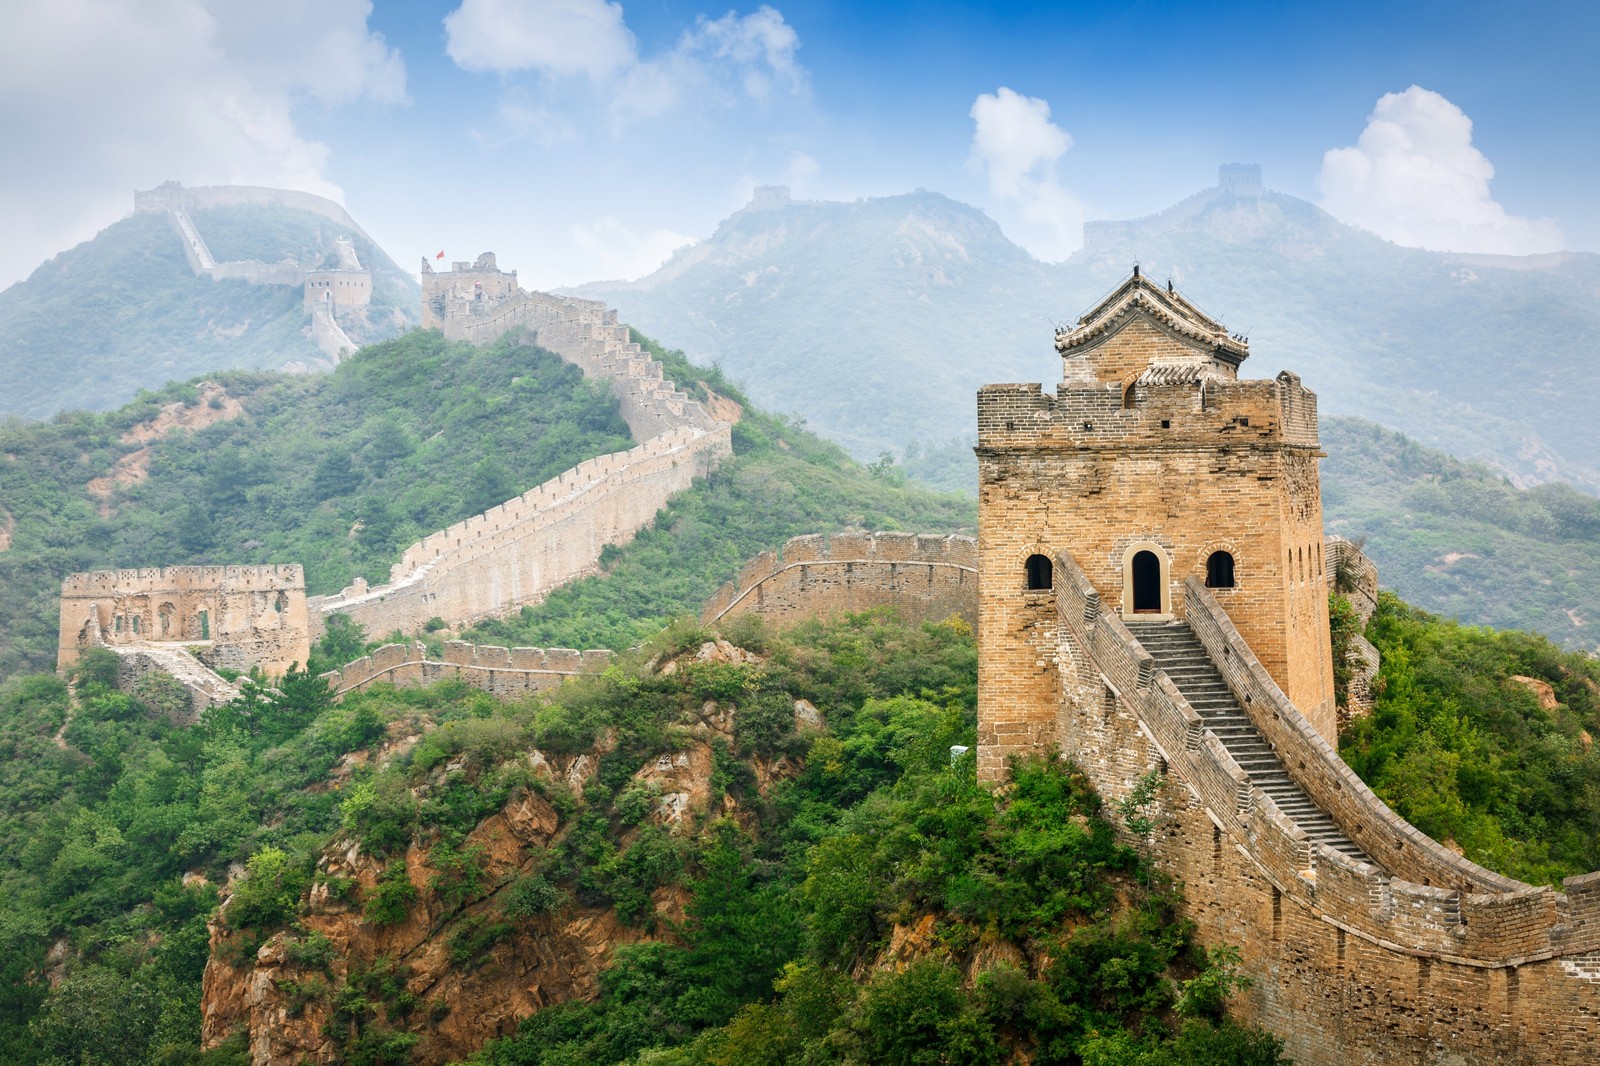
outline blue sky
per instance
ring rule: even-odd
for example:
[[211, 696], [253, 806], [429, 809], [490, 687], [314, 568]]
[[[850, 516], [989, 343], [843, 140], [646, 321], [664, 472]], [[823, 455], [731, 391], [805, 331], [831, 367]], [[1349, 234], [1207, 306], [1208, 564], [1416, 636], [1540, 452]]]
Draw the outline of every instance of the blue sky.
[[704, 237], [760, 183], [789, 183], [798, 197], [845, 199], [929, 188], [981, 207], [1041, 259], [1069, 254], [1082, 219], [1146, 215], [1214, 181], [1219, 162], [1261, 162], [1269, 186], [1310, 200], [1402, 244], [1511, 252], [1600, 248], [1600, 214], [1593, 192], [1600, 151], [1599, 3], [1499, 4], [857, 4], [805, 2], [727, 6], [680, 2], [287, 0], [265, 5], [224, 0], [58, 0], [23, 6], [0, 50], [0, 113], [15, 161], [0, 178], [0, 217], [11, 240], [2, 284], [128, 212], [132, 190], [166, 180], [276, 184], [335, 194], [405, 267], [442, 247], [453, 260], [492, 248], [530, 284], [547, 286], [644, 273], [679, 242]]

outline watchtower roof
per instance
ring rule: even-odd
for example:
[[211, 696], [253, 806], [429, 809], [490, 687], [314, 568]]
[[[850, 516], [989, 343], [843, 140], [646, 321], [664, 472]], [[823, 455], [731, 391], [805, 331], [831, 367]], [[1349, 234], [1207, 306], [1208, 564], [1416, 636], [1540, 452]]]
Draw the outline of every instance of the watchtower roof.
[[1072, 326], [1057, 328], [1055, 346], [1063, 357], [1080, 355], [1102, 344], [1137, 318], [1149, 319], [1163, 332], [1196, 354], [1235, 368], [1248, 356], [1248, 340], [1231, 333], [1224, 325], [1205, 313], [1176, 290], [1169, 281], [1165, 287], [1154, 284], [1136, 266], [1131, 276]]

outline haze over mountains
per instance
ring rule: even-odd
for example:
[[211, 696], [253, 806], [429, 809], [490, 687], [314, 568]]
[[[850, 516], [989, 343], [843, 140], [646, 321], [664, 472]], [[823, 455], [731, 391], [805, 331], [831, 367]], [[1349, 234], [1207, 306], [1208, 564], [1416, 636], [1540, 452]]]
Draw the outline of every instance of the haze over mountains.
[[[132, 399], [141, 390], [221, 369], [327, 369], [334, 359], [315, 339], [304, 287], [305, 272], [339, 266], [338, 240], [347, 239], [371, 281], [371, 303], [338, 315], [352, 346], [383, 340], [416, 325], [420, 287], [336, 204], [308, 194], [225, 187], [187, 191], [234, 201], [193, 208], [190, 221], [221, 268], [214, 277], [200, 272], [186, 257], [184, 239], [163, 210], [140, 210], [42, 264], [26, 279], [0, 292], [0, 379], [8, 384], [0, 398], [0, 413], [42, 418], [64, 409], [108, 410]], [[272, 276], [271, 283], [254, 283], [228, 269], [249, 265], [251, 274]], [[264, 198], [249, 203], [240, 197], [253, 193]]]
[[862, 457], [969, 434], [973, 392], [984, 383], [1009, 380], [1053, 383], [1059, 376], [1052, 324], [1071, 320], [1139, 262], [1150, 277], [1170, 278], [1206, 310], [1251, 338], [1253, 355], [1242, 372], [1263, 377], [1291, 367], [1320, 395], [1322, 413], [1367, 417], [1459, 456], [1488, 462], [1523, 483], [1562, 479], [1592, 491], [1600, 487], [1600, 441], [1582, 430], [1600, 398], [1600, 383], [1588, 370], [1600, 346], [1600, 256], [1584, 253], [1515, 257], [1439, 253], [1401, 247], [1339, 222], [1310, 203], [1244, 183], [1204, 190], [1163, 213], [1130, 223], [1090, 224], [1090, 243], [1063, 263], [1043, 264], [1007, 239], [996, 224], [976, 209], [928, 191], [846, 203], [765, 200], [731, 216], [713, 234], [636, 283], [594, 282], [576, 291], [617, 306], [622, 318], [662, 341], [719, 364], [765, 405], [799, 412]]

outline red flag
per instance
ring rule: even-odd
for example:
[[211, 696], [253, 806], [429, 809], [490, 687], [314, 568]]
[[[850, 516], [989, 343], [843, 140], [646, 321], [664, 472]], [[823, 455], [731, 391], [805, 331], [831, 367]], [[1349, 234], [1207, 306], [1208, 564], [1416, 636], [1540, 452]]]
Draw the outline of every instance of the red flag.
[[435, 259], [445, 259], [445, 252], [442, 250], [437, 253]]

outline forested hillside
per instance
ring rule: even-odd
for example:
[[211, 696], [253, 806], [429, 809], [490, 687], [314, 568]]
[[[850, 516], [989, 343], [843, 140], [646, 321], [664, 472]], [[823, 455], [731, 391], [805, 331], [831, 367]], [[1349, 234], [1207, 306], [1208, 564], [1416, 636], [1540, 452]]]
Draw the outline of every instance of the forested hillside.
[[[56, 598], [63, 575], [87, 568], [300, 561], [312, 593], [336, 592], [359, 573], [381, 582], [406, 544], [526, 490], [584, 459], [633, 446], [609, 389], [585, 382], [580, 371], [542, 349], [510, 343], [487, 348], [445, 342], [437, 333], [417, 332], [364, 350], [329, 374], [315, 377], [233, 371], [212, 378], [225, 391], [206, 400], [194, 384], [174, 385], [109, 414], [73, 413], [42, 423], [0, 423], [0, 504], [15, 522], [10, 549], [0, 553], [0, 674], [47, 666], [53, 656]], [[226, 416], [230, 401], [243, 412], [200, 429], [149, 440], [136, 427], [152, 423], [170, 403]]]
[[[365, 349], [324, 377], [232, 372], [213, 376], [223, 393], [177, 384], [109, 414], [74, 413], [43, 423], [0, 423], [0, 506], [15, 522], [10, 549], [0, 552], [0, 676], [53, 663], [59, 582], [66, 573], [94, 568], [202, 563], [301, 562], [312, 594], [335, 592], [358, 574], [382, 582], [403, 548], [420, 537], [517, 495], [590, 456], [632, 446], [609, 389], [585, 382], [578, 370], [542, 349], [510, 341], [486, 348], [445, 342], [437, 333], [419, 332]], [[557, 593], [540, 626], [505, 638], [572, 647], [629, 647], [678, 614], [691, 613], [750, 556], [793, 535], [849, 528], [949, 531], [972, 528], [972, 502], [906, 486], [891, 471], [864, 467], [799, 424], [748, 409], [734, 433], [735, 458], [678, 499], [634, 545], [602, 556], [614, 578], [598, 591], [588, 582]], [[210, 426], [150, 440], [137, 429], [177, 402], [221, 419]], [[677, 353], [658, 352], [675, 381], [703, 393], [703, 376]], [[712, 373], [710, 379], [721, 395], [743, 396]]]
[[[1000, 1062], [1019, 1052], [1043, 1062], [1275, 1064], [1274, 1040], [1218, 1020], [1238, 977], [1227, 954], [1200, 953], [1173, 911], [1177, 893], [1113, 836], [1107, 812], [1068, 769], [1032, 763], [1003, 797], [975, 784], [971, 755], [952, 763], [949, 745], [974, 743], [975, 646], [961, 623], [907, 627], [876, 614], [778, 637], [745, 624], [735, 658], [694, 652], [709, 635], [681, 626], [622, 659], [602, 677], [522, 703], [502, 704], [458, 685], [405, 693], [382, 687], [330, 708], [309, 680], [247, 714], [227, 709], [182, 729], [107, 686], [110, 664], [87, 656], [74, 699], [55, 677], [15, 679], [0, 687], [0, 1056], [10, 1063], [242, 1063], [245, 1034], [199, 1055], [201, 972], [211, 966], [206, 1011], [227, 1018], [231, 989], [259, 974], [261, 993], [288, 1011], [250, 1035], [300, 1061], [315, 1046], [353, 1063], [439, 1062], [473, 1053], [478, 1063]], [[553, 999], [503, 1040], [474, 1026], [523, 993], [531, 971]], [[230, 898], [209, 948], [205, 930], [226, 881]], [[531, 837], [507, 851], [506, 825]], [[423, 938], [401, 957], [384, 946]]]
[[[0, 294], [0, 377], [9, 383], [0, 412], [40, 419], [70, 409], [111, 410], [171, 381], [225, 369], [278, 369], [293, 361], [320, 367], [328, 361], [310, 337], [302, 287], [196, 277], [185, 259], [181, 241], [163, 213], [138, 213], [113, 224], [93, 239], [61, 253]], [[196, 209], [191, 216], [219, 262], [250, 258], [272, 265], [289, 258], [310, 269], [336, 264], [335, 238], [348, 235], [373, 279], [372, 305], [348, 323], [348, 333], [360, 344], [391, 337], [417, 323], [418, 286], [365, 236], [308, 211], [263, 203]]]
[[1324, 519], [1329, 532], [1364, 541], [1364, 551], [1378, 564], [1381, 584], [1422, 608], [1477, 625], [1542, 632], [1566, 647], [1600, 651], [1600, 500], [1557, 483], [1519, 490], [1498, 472], [1425, 448], [1405, 436], [1359, 419], [1325, 419], [1322, 426]]

